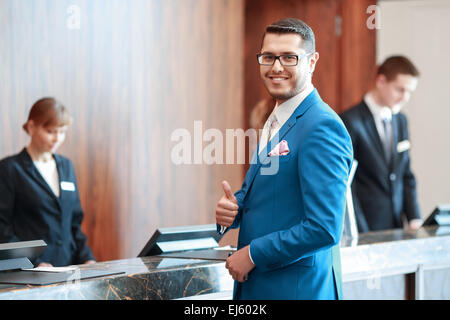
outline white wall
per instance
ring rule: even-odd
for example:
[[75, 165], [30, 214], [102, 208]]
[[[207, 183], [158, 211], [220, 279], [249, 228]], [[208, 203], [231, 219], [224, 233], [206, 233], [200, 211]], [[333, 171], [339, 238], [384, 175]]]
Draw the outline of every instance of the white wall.
[[450, 203], [450, 0], [413, 0], [391, 1], [379, 1], [379, 8], [381, 16], [381, 27], [377, 32], [377, 63], [381, 63], [387, 56], [394, 54], [400, 54], [408, 56], [421, 72], [418, 88], [402, 111], [408, 116], [411, 147], [412, 168], [418, 183], [419, 200], [423, 218], [427, 217], [438, 203]]

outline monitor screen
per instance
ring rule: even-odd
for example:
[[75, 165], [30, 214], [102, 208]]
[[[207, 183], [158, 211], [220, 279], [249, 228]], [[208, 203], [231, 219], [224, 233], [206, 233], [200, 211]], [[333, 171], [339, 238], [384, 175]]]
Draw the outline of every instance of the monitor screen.
[[31, 241], [25, 241], [5, 243], [0, 243], [0, 260], [16, 259], [21, 258], [27, 258], [32, 261], [41, 255], [47, 245], [43, 240], [35, 240]]
[[222, 236], [217, 231], [216, 224], [209, 224], [205, 225], [185, 226], [180, 227], [162, 228], [157, 229], [137, 257], [142, 257], [156, 255], [164, 253], [177, 252], [192, 250], [196, 250], [214, 248], [219, 247], [218, 243]]

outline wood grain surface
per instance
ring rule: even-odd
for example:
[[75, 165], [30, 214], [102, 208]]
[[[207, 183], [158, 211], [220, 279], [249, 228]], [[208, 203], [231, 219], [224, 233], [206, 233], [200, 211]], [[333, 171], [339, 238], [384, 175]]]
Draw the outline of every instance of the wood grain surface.
[[[204, 129], [215, 128], [224, 132], [226, 128], [241, 128], [243, 124], [243, 2], [239, 0], [161, 0], [157, 1], [135, 0], [41, 0], [1, 0], [0, 5], [0, 109], [0, 158], [15, 153], [28, 144], [28, 138], [21, 128], [34, 101], [43, 96], [54, 96], [65, 104], [75, 118], [65, 142], [58, 152], [71, 159], [75, 167], [84, 214], [83, 228], [96, 257], [100, 261], [136, 256], [156, 229], [163, 227], [214, 223], [214, 206], [222, 194], [220, 181], [226, 178], [236, 190], [242, 181], [242, 165], [199, 164], [173, 165], [170, 155], [175, 143], [171, 139], [172, 131], [183, 127], [192, 132], [194, 121], [201, 121]], [[75, 20], [77, 16], [72, 9], [79, 10], [79, 29]]]

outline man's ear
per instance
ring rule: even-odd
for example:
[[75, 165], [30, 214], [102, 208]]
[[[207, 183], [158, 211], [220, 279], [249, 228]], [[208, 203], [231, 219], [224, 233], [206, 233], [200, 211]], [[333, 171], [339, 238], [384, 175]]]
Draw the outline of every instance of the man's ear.
[[385, 75], [383, 74], [378, 74], [375, 79], [375, 85], [378, 89], [379, 88], [385, 85], [388, 81]]
[[316, 64], [319, 59], [319, 54], [318, 52], [314, 52], [311, 56], [309, 60], [310, 68], [310, 73], [312, 74], [314, 72]]

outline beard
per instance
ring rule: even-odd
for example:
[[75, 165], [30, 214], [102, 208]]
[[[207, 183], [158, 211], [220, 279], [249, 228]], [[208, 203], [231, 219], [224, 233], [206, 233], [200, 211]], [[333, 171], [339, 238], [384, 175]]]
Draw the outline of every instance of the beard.
[[290, 91], [285, 93], [281, 93], [277, 94], [277, 93], [270, 92], [269, 88], [268, 90], [270, 95], [276, 100], [280, 100], [284, 101], [289, 99], [293, 97], [299, 93], [301, 91], [296, 89], [290, 90]]
[[271, 91], [272, 87], [264, 82], [266, 89], [271, 96], [272, 97], [276, 100], [281, 101], [285, 101], [295, 96], [301, 92], [306, 86], [307, 79], [306, 78], [302, 78], [296, 83], [295, 87], [291, 88], [287, 91], [281, 92], [277, 92], [276, 90], [272, 90]]

